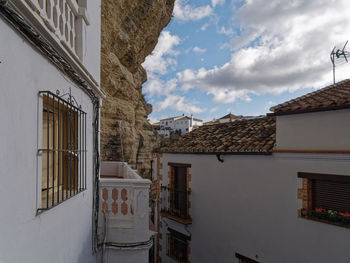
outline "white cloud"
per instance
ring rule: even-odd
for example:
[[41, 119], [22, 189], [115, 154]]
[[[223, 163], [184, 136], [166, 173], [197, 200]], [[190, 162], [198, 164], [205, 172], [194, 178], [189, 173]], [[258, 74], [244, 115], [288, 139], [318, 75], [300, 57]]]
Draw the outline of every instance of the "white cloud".
[[162, 101], [158, 102], [155, 106], [155, 112], [167, 109], [169, 108], [174, 110], [188, 114], [192, 114], [199, 113], [203, 112], [204, 110], [186, 101], [184, 97], [183, 96], [175, 95], [169, 95]]
[[208, 28], [209, 24], [208, 23], [204, 23], [206, 24], [203, 24], [201, 28], [199, 29], [203, 31], [204, 31]]
[[[188, 69], [176, 74], [184, 90], [195, 88], [213, 95], [213, 101], [219, 103], [229, 103], [239, 99], [250, 102], [250, 94], [272, 93], [277, 94], [287, 91], [292, 92], [298, 89], [321, 87], [332, 82], [332, 68], [328, 55], [335, 44], [347, 40], [350, 34], [350, 20], [347, 16], [350, 12], [350, 6], [346, 0], [324, 0], [312, 1], [308, 0], [288, 1], [274, 1], [267, 4], [265, 0], [246, 0], [244, 4], [234, 15], [238, 20], [233, 22], [241, 26], [241, 33], [230, 41], [229, 46], [232, 51], [231, 59], [222, 66], [216, 66], [210, 69], [203, 68], [196, 70]], [[344, 67], [337, 67], [337, 79], [340, 80], [349, 76]]]
[[225, 3], [225, 0], [212, 0], [211, 3], [212, 1], [212, 6], [215, 7], [217, 5], [221, 5]]
[[180, 38], [175, 35], [171, 35], [169, 31], [163, 31], [160, 36], [156, 47], [152, 54], [148, 56], [142, 66], [146, 69], [148, 76], [148, 81], [143, 90], [144, 92], [150, 99], [152, 102], [156, 98], [164, 97], [164, 100], [155, 104], [154, 111], [161, 111], [169, 108], [185, 113], [196, 113], [203, 112], [203, 109], [196, 106], [191, 102], [187, 101], [184, 97], [173, 94], [178, 86], [176, 77], [167, 81], [163, 81], [160, 77], [167, 74], [170, 67], [175, 66], [177, 62], [176, 57], [179, 53], [174, 49], [180, 42]]
[[231, 36], [234, 35], [234, 32], [232, 28], [231, 27], [227, 28], [223, 26], [222, 26], [218, 32], [218, 33], [223, 34], [227, 36]]
[[199, 47], [195, 46], [193, 49], [194, 52], [198, 53], [202, 53], [206, 52], [206, 49], [203, 49]]
[[175, 3], [174, 10], [174, 14], [175, 18], [184, 21], [188, 21], [190, 20], [195, 21], [207, 17], [212, 14], [212, 9], [209, 5], [197, 7], [193, 7], [185, 2], [188, 2], [184, 0], [176, 0]]
[[145, 93], [147, 95], [152, 97], [157, 96], [167, 96], [177, 88], [177, 79], [175, 79], [175, 78], [165, 82], [158, 78], [153, 78], [149, 80], [147, 84], [143, 90]]
[[155, 74], [166, 74], [169, 66], [173, 66], [177, 63], [175, 58], [178, 54], [178, 51], [174, 50], [175, 47], [180, 44], [180, 39], [177, 35], [173, 35], [168, 31], [162, 31], [159, 38], [158, 43], [155, 48], [151, 55], [148, 56], [142, 66], [145, 68], [150, 78]]
[[271, 107], [277, 105], [277, 103], [272, 101], [268, 101], [265, 105], [264, 110], [268, 112], [269, 112]]
[[217, 112], [217, 109], [219, 108], [215, 107], [211, 109], [210, 108], [210, 113], [214, 113], [216, 110]]

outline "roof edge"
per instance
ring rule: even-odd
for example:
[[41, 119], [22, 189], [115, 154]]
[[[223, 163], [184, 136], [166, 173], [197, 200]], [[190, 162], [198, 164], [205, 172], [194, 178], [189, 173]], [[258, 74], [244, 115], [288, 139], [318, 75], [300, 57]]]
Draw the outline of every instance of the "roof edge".
[[350, 104], [345, 105], [335, 106], [320, 108], [310, 109], [298, 110], [282, 112], [268, 113], [265, 115], [270, 116], [275, 116], [290, 115], [299, 114], [316, 112], [327, 111], [341, 110], [346, 109], [350, 109]]
[[211, 155], [271, 155], [274, 153], [272, 152], [261, 152], [255, 151], [257, 152], [170, 152], [162, 151], [158, 153], [169, 154], [194, 154]]

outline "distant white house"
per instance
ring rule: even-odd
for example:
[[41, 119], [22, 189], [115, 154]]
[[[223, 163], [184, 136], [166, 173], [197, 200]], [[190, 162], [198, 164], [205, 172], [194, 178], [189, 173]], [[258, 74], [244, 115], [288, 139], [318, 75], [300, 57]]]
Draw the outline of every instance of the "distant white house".
[[238, 119], [242, 119], [242, 116], [238, 116], [233, 114], [230, 112], [230, 113], [218, 119], [219, 123], [223, 123], [230, 122], [234, 121]]
[[192, 114], [190, 117], [182, 115], [183, 116], [171, 117], [160, 120], [158, 133], [165, 136], [166, 137], [170, 137], [170, 133], [173, 132], [177, 132], [181, 134], [182, 135], [187, 133], [198, 127], [203, 125], [203, 121], [199, 119], [195, 118], [193, 118]]

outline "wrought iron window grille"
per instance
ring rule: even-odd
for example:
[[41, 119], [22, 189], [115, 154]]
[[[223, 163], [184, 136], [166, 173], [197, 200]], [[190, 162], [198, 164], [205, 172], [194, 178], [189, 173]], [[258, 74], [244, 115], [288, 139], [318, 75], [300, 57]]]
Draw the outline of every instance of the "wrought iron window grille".
[[38, 150], [42, 157], [41, 204], [37, 211], [40, 212], [47, 210], [78, 194], [86, 189], [87, 153], [86, 112], [83, 111], [81, 106], [72, 95], [70, 90], [69, 92], [60, 96], [59, 90], [55, 94], [50, 91], [40, 91], [39, 94], [42, 98], [42, 148]]
[[188, 262], [189, 254], [188, 252], [190, 237], [184, 235], [172, 229], [168, 228], [169, 233], [167, 233], [167, 255], [177, 261], [177, 262], [186, 263]]
[[162, 212], [173, 216], [178, 218], [185, 219], [191, 219], [191, 217], [189, 211], [189, 202], [191, 193], [192, 192], [188, 190], [171, 188], [165, 186], [161, 186], [161, 191], [162, 203], [161, 210]]

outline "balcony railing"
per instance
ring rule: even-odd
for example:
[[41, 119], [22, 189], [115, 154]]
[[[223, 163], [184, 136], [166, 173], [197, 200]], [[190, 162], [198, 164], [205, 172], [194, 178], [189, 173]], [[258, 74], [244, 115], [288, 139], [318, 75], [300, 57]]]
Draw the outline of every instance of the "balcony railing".
[[162, 190], [161, 195], [162, 200], [161, 211], [163, 215], [170, 217], [174, 219], [181, 219], [180, 221], [184, 223], [191, 223], [191, 218], [189, 210], [190, 210], [190, 199], [191, 191], [181, 189], [169, 188], [162, 185], [161, 190]]
[[55, 34], [59, 42], [72, 54], [76, 56], [81, 60], [82, 58], [82, 36], [84, 23], [88, 25], [88, 20], [85, 8], [79, 6], [76, 0], [24, 0], [32, 9], [36, 13], [40, 16], [48, 30]]
[[104, 236], [104, 243], [130, 243], [145, 242], [150, 239], [149, 222], [149, 198], [150, 180], [144, 179], [139, 176], [136, 171], [132, 169], [125, 162], [101, 162], [100, 195], [99, 228], [100, 235]]

